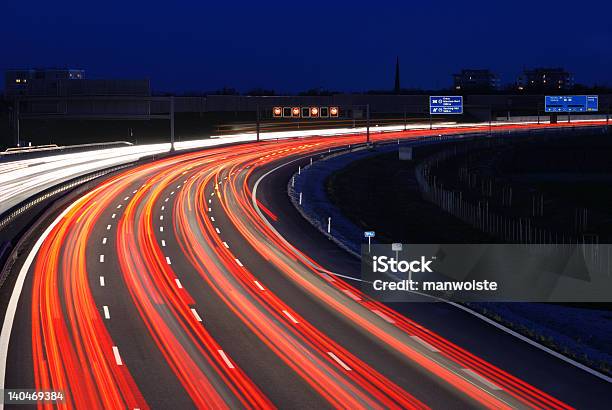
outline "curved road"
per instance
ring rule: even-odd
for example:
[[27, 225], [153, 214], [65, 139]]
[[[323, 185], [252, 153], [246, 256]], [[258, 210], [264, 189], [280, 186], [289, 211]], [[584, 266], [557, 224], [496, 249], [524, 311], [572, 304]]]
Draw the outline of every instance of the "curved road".
[[[283, 216], [273, 207], [261, 177], [284, 164], [310, 158], [312, 154], [363, 141], [363, 136], [297, 139], [217, 148], [172, 157], [135, 168], [112, 177], [67, 208], [39, 240], [19, 275], [11, 303], [0, 341], [0, 348], [8, 348], [4, 387], [61, 390], [66, 394], [65, 408], [338, 408], [522, 408], [570, 408], [567, 404], [461, 348], [414, 321], [363, 295], [356, 287], [329, 274], [330, 266], [324, 266], [279, 236]], [[413, 138], [427, 131], [373, 135], [374, 140]]]

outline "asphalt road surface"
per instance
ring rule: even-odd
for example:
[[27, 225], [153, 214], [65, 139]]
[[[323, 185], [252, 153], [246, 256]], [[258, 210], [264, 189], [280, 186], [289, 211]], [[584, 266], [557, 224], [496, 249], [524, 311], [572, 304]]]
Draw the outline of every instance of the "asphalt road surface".
[[[4, 387], [63, 391], [67, 408], [247, 408], [251, 407], [310, 408], [570, 408], [563, 400], [552, 396], [548, 379], [544, 390], [534, 375], [541, 363], [564, 376], [582, 374], [540, 351], [449, 308], [419, 307], [401, 314], [363, 295], [356, 284], [341, 279], [330, 272], [350, 273], [356, 263], [302, 221], [289, 204], [282, 183], [301, 161], [308, 161], [313, 154], [364, 141], [362, 136], [295, 139], [215, 148], [174, 156], [117, 174], [68, 207], [39, 240], [18, 276], [16, 290], [23, 284], [18, 301], [9, 306], [7, 317], [14, 316], [8, 340], [6, 320], [0, 345], [9, 342]], [[471, 340], [491, 337], [490, 343], [501, 343], [497, 355], [486, 349], [487, 361], [456, 344], [460, 322]], [[576, 380], [589, 386], [591, 393], [609, 394], [609, 384], [590, 376]], [[414, 138], [427, 132], [377, 134], [374, 139]], [[511, 364], [513, 359], [534, 361], [513, 367], [514, 375], [495, 364]], [[482, 350], [482, 341], [467, 346]], [[443, 315], [439, 321], [432, 320], [432, 313]], [[498, 358], [508, 354], [510, 362]]]

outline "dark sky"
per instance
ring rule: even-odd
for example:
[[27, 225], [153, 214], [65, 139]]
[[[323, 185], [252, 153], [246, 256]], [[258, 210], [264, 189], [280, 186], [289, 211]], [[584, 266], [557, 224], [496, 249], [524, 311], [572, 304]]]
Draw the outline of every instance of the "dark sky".
[[612, 4], [611, 0], [571, 1], [446, 1], [303, 1], [195, 1], [179, 0], [159, 2], [121, 1], [22, 1], [2, 0], [0, 7], [0, 69], [40, 66], [72, 66], [84, 68], [90, 78], [150, 78], [155, 91], [206, 91], [228, 86], [244, 91], [257, 87], [271, 88], [283, 93], [319, 87], [343, 91], [392, 88], [395, 57], [400, 55], [402, 86], [433, 88], [450, 86], [452, 72], [464, 67], [491, 68], [500, 74], [504, 83], [511, 82], [523, 67], [542, 66], [563, 66], [575, 73], [576, 82], [612, 85]]

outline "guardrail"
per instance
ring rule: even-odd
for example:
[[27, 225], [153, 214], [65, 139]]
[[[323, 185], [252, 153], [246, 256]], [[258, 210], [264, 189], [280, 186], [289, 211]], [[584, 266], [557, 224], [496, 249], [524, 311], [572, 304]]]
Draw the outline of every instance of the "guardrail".
[[57, 154], [63, 154], [93, 150], [122, 147], [127, 146], [132, 146], [132, 143], [125, 141], [114, 141], [116, 142], [82, 144], [65, 146], [60, 146], [53, 144], [29, 147], [13, 147], [7, 148], [4, 152], [0, 152], [0, 161], [7, 160], [17, 160]]

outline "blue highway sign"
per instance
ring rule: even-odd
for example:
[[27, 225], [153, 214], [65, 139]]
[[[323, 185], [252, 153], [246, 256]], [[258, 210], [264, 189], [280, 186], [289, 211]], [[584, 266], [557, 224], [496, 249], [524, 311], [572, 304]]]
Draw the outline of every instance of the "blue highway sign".
[[364, 233], [364, 237], [367, 238], [371, 238], [375, 237], [375, 231], [365, 231]]
[[463, 114], [463, 96], [430, 96], [430, 114], [436, 115], [437, 114]]
[[598, 96], [594, 95], [587, 96], [585, 95], [576, 95], [574, 96], [545, 96], [545, 112], [555, 113], [560, 112], [598, 112]]

